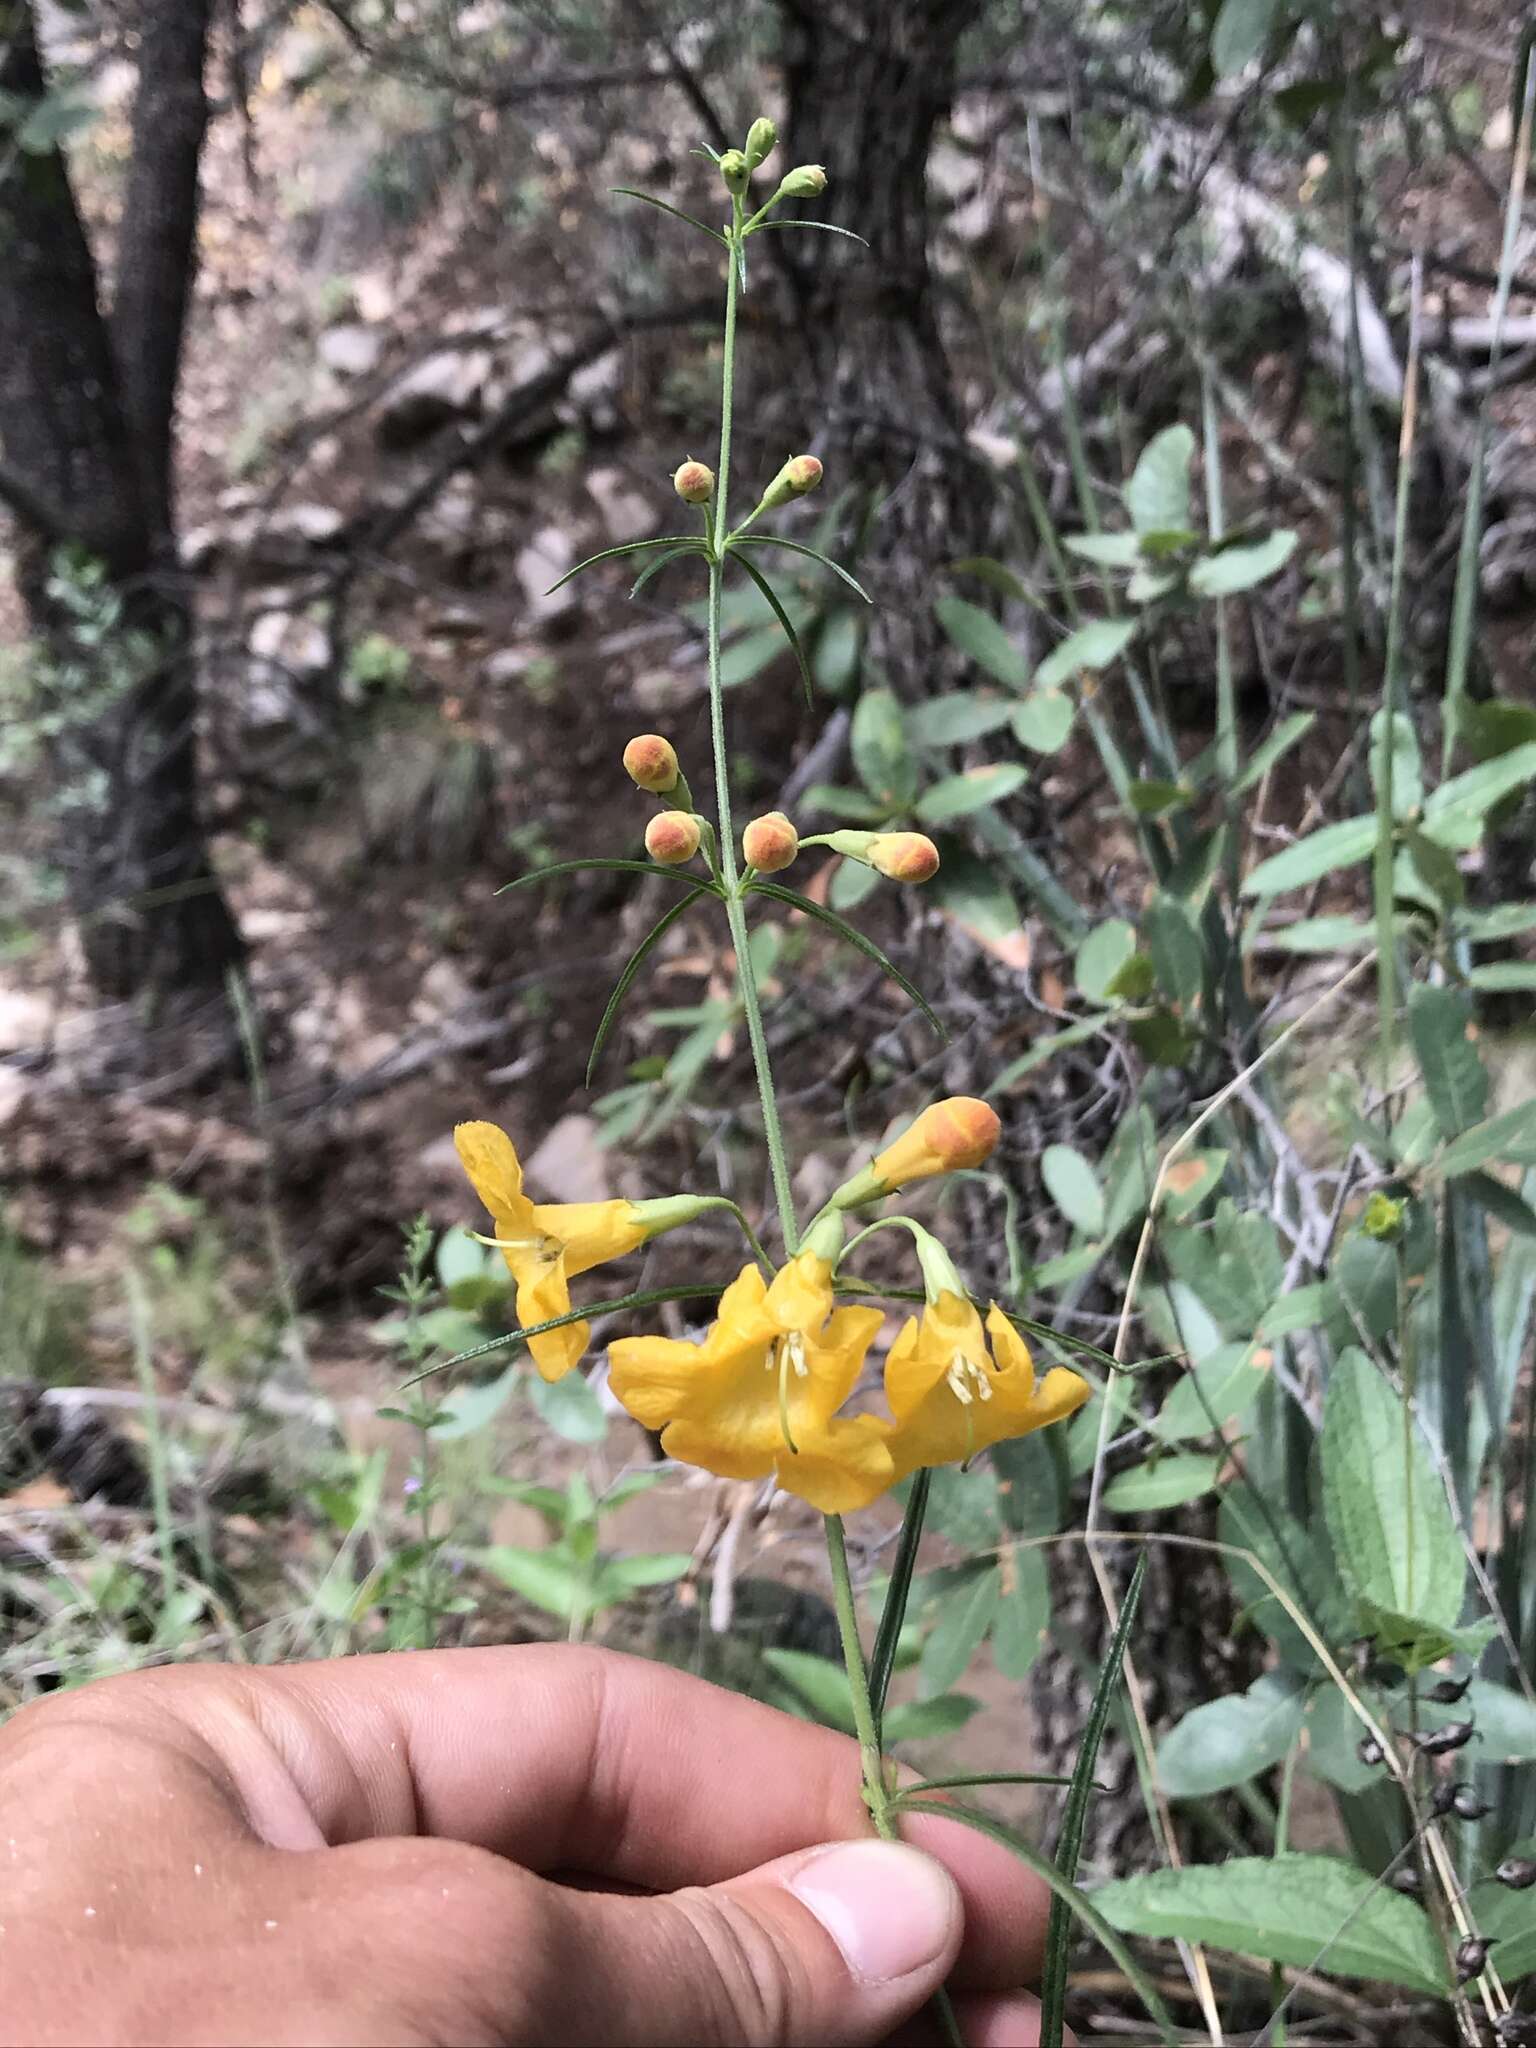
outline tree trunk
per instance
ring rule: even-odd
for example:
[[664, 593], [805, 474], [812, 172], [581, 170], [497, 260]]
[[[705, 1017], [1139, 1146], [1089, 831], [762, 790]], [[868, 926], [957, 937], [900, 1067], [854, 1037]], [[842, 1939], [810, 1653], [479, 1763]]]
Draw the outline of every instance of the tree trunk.
[[[42, 709], [56, 730], [52, 764], [61, 824], [61, 858], [93, 983], [108, 997], [207, 989], [241, 956], [239, 937], [209, 862], [196, 806], [195, 679], [190, 616], [180, 593], [170, 501], [175, 387], [195, 243], [198, 159], [206, 113], [201, 74], [207, 33], [207, 0], [147, 0], [140, 24], [141, 75], [121, 247], [123, 284], [110, 333], [100, 308], [96, 270], [60, 151], [12, 151], [0, 178], [0, 494], [17, 518], [19, 582], [42, 652]], [[27, 0], [0, 0], [0, 89], [22, 118], [48, 94]], [[58, 548], [74, 551], [61, 570]]]
[[830, 205], [812, 213], [848, 225], [870, 242], [867, 252], [837, 235], [783, 234], [779, 250], [797, 291], [799, 324], [811, 350], [819, 398], [817, 425], [862, 481], [870, 478], [881, 495], [868, 544], [855, 565], [879, 606], [872, 627], [871, 657], [899, 693], [910, 697], [930, 691], [935, 652], [928, 583], [939, 564], [975, 551], [986, 518], [963, 442], [960, 412], [935, 310], [925, 169], [935, 131], [951, 110], [958, 43], [981, 11], [979, 0], [781, 0], [789, 113], [786, 162], [820, 162], [827, 168]]

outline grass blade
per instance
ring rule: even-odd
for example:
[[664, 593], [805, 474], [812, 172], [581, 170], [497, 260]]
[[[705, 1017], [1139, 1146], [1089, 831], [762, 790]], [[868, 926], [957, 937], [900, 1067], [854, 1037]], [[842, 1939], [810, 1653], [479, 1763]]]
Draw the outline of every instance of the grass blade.
[[1139, 1554], [1108, 1654], [1101, 1669], [1073, 1773], [1056, 1851], [1056, 1870], [1067, 1891], [1054, 1888], [1041, 1993], [1040, 2048], [1062, 2048], [1070, 1943], [1070, 1917], [1075, 1908], [1070, 1892], [1076, 1876], [1098, 1751], [1140, 1598], [1145, 1571], [1146, 1551]]
[[[891, 1801], [892, 1810], [903, 1814], [924, 1813], [968, 1826], [1003, 1845], [1047, 1884], [1053, 1893], [1052, 1922], [1059, 1906], [1064, 1917], [1074, 1914], [1107, 1951], [1143, 2003], [1168, 2048], [1181, 2048], [1182, 2037], [1164, 2000], [1119, 1935], [1092, 1904], [1091, 1899], [1061, 1873], [1054, 1864], [1013, 1829], [979, 1809], [960, 1802], [919, 1797], [900, 1790]], [[1042, 2048], [1053, 2038], [1046, 2031], [1047, 2019], [1043, 2010], [1040, 2043]], [[1061, 2037], [1059, 2021], [1055, 2038], [1059, 2048]]]
[[930, 1005], [915, 986], [876, 944], [831, 910], [794, 890], [758, 878], [750, 886], [753, 891], [785, 903], [823, 923], [863, 954], [899, 985], [920, 1010], [942, 1040], [947, 1040], [948, 1032]]
[[878, 1731], [882, 1723], [884, 1706], [908, 1599], [921, 1537], [931, 1479], [931, 1469], [922, 1466], [916, 1473], [906, 1506], [896, 1555], [871, 1655], [869, 1677], [871, 1702]]
[[807, 709], [813, 705], [813, 689], [811, 676], [798, 634], [786, 610], [769, 582], [743, 553], [738, 559], [773, 612], [787, 638], [796, 660], [800, 675]]
[[595, 1033], [586, 1069], [586, 1083], [590, 1088], [602, 1050], [625, 997], [648, 957], [663, 937], [697, 900], [709, 892], [702, 886], [697, 886], [686, 896], [672, 906], [655, 924], [631, 954], [614, 987]]

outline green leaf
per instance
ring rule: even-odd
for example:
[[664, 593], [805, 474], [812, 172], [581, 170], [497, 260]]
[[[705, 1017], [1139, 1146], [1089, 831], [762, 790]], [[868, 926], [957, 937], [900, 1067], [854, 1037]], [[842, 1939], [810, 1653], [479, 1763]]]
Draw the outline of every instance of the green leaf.
[[1169, 999], [1186, 1007], [1198, 1000], [1204, 986], [1205, 950], [1191, 915], [1177, 898], [1159, 894], [1147, 910], [1142, 921], [1159, 987]]
[[1489, 943], [1521, 935], [1536, 928], [1536, 903], [1510, 903], [1483, 910], [1461, 912], [1458, 916], [1458, 929], [1474, 944]]
[[1441, 784], [1429, 797], [1424, 806], [1424, 827], [1431, 837], [1438, 839], [1449, 826], [1454, 839], [1458, 834], [1458, 820], [1481, 820], [1502, 797], [1536, 778], [1536, 741], [1530, 741], [1489, 761], [1477, 765]]
[[565, 584], [588, 569], [606, 561], [634, 553], [666, 548], [688, 547], [696, 544], [696, 536], [670, 535], [649, 539], [630, 541], [602, 550], [576, 564], [551, 585], [546, 595], [551, 595]]
[[1025, 581], [1015, 572], [993, 557], [967, 557], [949, 564], [949, 573], [957, 575], [972, 575], [1007, 598], [1038, 605], [1039, 601]]
[[871, 795], [890, 808], [904, 808], [912, 803], [917, 790], [917, 766], [909, 748], [899, 701], [889, 689], [876, 689], [863, 692], [853, 714], [850, 737], [852, 757], [856, 770]]
[[1035, 689], [1017, 706], [1012, 715], [1012, 730], [1021, 744], [1038, 753], [1055, 753], [1064, 745], [1070, 733], [1075, 716], [1075, 706], [1068, 693], [1055, 689]]
[[828, 813], [861, 825], [878, 825], [890, 816], [890, 808], [863, 792], [819, 783], [808, 787], [801, 801], [804, 809]]
[[586, 1568], [576, 1563], [560, 1546], [539, 1551], [497, 1545], [479, 1553], [482, 1565], [506, 1585], [539, 1608], [563, 1620], [588, 1616], [593, 1610], [592, 1590]]
[[1140, 544], [1136, 534], [1098, 533], [1063, 536], [1063, 544], [1068, 551], [1099, 566], [1118, 568], [1132, 568], [1140, 561]]
[[1277, 1672], [1262, 1675], [1246, 1693], [1219, 1698], [1188, 1712], [1157, 1746], [1156, 1771], [1164, 1792], [1173, 1799], [1204, 1798], [1246, 1782], [1282, 1761], [1300, 1733], [1305, 1692], [1292, 1673]]
[[1536, 988], [1536, 963], [1522, 962], [1499, 962], [1472, 967], [1467, 977], [1469, 983], [1475, 990], [1486, 993], [1505, 992], [1525, 992]]
[[771, 585], [745, 554], [739, 554], [737, 558], [772, 611], [793, 653], [800, 674], [805, 702], [808, 708], [813, 704], [814, 696], [811, 674], [794, 624], [778, 595]]
[[[1496, 1943], [1494, 1958], [1503, 1981], [1510, 1986], [1536, 1971], [1536, 1888], [1516, 1891], [1489, 1877], [1471, 1888], [1466, 1904], [1472, 1923], [1479, 1932]], [[1509, 1842], [1505, 1853], [1513, 1857], [1536, 1858], [1536, 1839], [1524, 1838]]]
[[1449, 1139], [1459, 1135], [1486, 1115], [1489, 1078], [1467, 1033], [1472, 1007], [1465, 994], [1451, 987], [1417, 984], [1410, 989], [1408, 1004], [1409, 1031], [1441, 1137]]
[[877, 945], [831, 910], [798, 892], [759, 877], [750, 886], [749, 893], [761, 894], [800, 911], [826, 926], [882, 969], [918, 1007], [941, 1039], [949, 1036], [941, 1021], [918, 989], [884, 953]]
[[885, 1738], [892, 1744], [929, 1739], [954, 1732], [963, 1726], [981, 1710], [981, 1701], [966, 1695], [950, 1693], [941, 1697], [901, 1704], [887, 1713], [884, 1720]]
[[697, 218], [649, 194], [634, 188], [614, 187], [613, 192], [636, 199], [681, 221], [699, 230], [725, 247], [729, 245], [724, 235]]
[[1190, 529], [1190, 473], [1195, 444], [1194, 435], [1188, 426], [1180, 422], [1161, 431], [1146, 446], [1125, 489], [1125, 499], [1137, 536]]
[[[1054, 1858], [1053, 1895], [1047, 1931], [1047, 1949], [1042, 1981], [1042, 2006], [1039, 2039], [1042, 2048], [1061, 2048], [1064, 2031], [1064, 2012], [1069, 1965], [1070, 1909], [1075, 1903], [1064, 1888], [1073, 1886], [1077, 1877], [1095, 1767], [1114, 1692], [1122, 1679], [1125, 1654], [1143, 1588], [1147, 1559], [1145, 1549], [1138, 1556], [1109, 1649], [1101, 1665], [1073, 1772]], [[1150, 2001], [1143, 1990], [1142, 1997], [1155, 2017], [1167, 2023], [1166, 2009]]]
[[988, 1561], [949, 1593], [942, 1605], [939, 1617], [923, 1646], [919, 1669], [923, 1694], [931, 1699], [945, 1693], [962, 1677], [993, 1622], [1002, 1593], [996, 1568]]
[[989, 1096], [1002, 1092], [1029, 1073], [1047, 1062], [1058, 1052], [1080, 1043], [1103, 1032], [1105, 1025], [1098, 1017], [1070, 1025], [1061, 1031], [1039, 1039], [1023, 1054], [994, 1077], [986, 1091]]
[[1234, 545], [1195, 563], [1188, 574], [1188, 587], [1193, 595], [1203, 598], [1216, 598], [1234, 595], [1248, 590], [1278, 572], [1294, 553], [1298, 540], [1296, 532], [1280, 529], [1262, 541], [1248, 545]]
[[1526, 1238], [1536, 1238], [1536, 1213], [1519, 1193], [1494, 1177], [1481, 1172], [1475, 1172], [1464, 1177], [1464, 1188], [1486, 1213], [1514, 1234]]
[[993, 733], [1009, 723], [1016, 708], [1012, 700], [962, 690], [932, 699], [906, 712], [906, 724], [909, 735], [918, 745], [939, 747], [965, 744]]
[[1311, 1772], [1346, 1793], [1356, 1793], [1384, 1783], [1384, 1765], [1367, 1765], [1360, 1760], [1358, 1745], [1366, 1732], [1337, 1686], [1331, 1683], [1319, 1689], [1308, 1706], [1305, 1719], [1308, 1741], [1306, 1761]]
[[776, 535], [748, 535], [731, 539], [728, 545], [731, 550], [738, 551], [744, 547], [774, 546], [814, 561], [834, 574], [866, 604], [873, 603], [866, 591], [850, 573], [817, 548]]
[[1225, 1453], [1207, 1454], [1181, 1454], [1165, 1457], [1118, 1474], [1104, 1489], [1104, 1505], [1120, 1514], [1154, 1514], [1195, 1500], [1214, 1488]]
[[[1413, 721], [1406, 713], [1399, 712], [1393, 715], [1391, 757], [1391, 803], [1393, 820], [1401, 822], [1423, 805], [1423, 770], [1417, 734]], [[1385, 714], [1377, 711], [1370, 721], [1370, 766], [1373, 791], [1379, 802], [1384, 794], [1381, 785], [1381, 745]]]
[[1150, 1427], [1155, 1437], [1168, 1442], [1206, 1436], [1245, 1413], [1260, 1396], [1274, 1359], [1268, 1350], [1250, 1343], [1223, 1343], [1203, 1357], [1173, 1389]]
[[1478, 1738], [1477, 1759], [1484, 1763], [1522, 1764], [1536, 1761], [1536, 1705], [1514, 1690], [1486, 1679], [1474, 1677], [1463, 1699], [1453, 1705], [1420, 1698], [1420, 1710], [1425, 1726], [1440, 1727], [1465, 1718], [1474, 1720]]
[[1218, 1523], [1221, 1542], [1231, 1547], [1225, 1560], [1228, 1574], [1250, 1620], [1275, 1642], [1288, 1663], [1307, 1672], [1318, 1668], [1317, 1660], [1301, 1629], [1244, 1552], [1258, 1560], [1326, 1642], [1339, 1642], [1348, 1635], [1352, 1619], [1323, 1538], [1255, 1491], [1245, 1480], [1224, 1488], [1220, 1501]]
[[1405, 1618], [1434, 1630], [1453, 1630], [1461, 1614], [1467, 1570], [1461, 1543], [1440, 1478], [1415, 1427], [1405, 1431], [1401, 1402], [1365, 1352], [1350, 1346], [1337, 1358], [1327, 1389], [1320, 1449], [1325, 1519], [1344, 1580], [1360, 1603], [1367, 1627], [1374, 1627], [1377, 1614]]
[[1206, 1200], [1219, 1184], [1229, 1157], [1228, 1150], [1221, 1148], [1209, 1148], [1188, 1153], [1170, 1169], [1164, 1179], [1160, 1215], [1174, 1222], [1184, 1221]]
[[701, 885], [672, 906], [655, 924], [634, 950], [622, 971], [609, 998], [595, 1034], [586, 1069], [586, 1085], [590, 1088], [605, 1043], [622, 1007], [624, 999], [649, 957], [669, 931], [700, 897], [708, 893]]
[[1123, 1933], [1186, 1940], [1328, 1974], [1390, 1983], [1438, 1997], [1448, 1991], [1443, 1957], [1426, 1914], [1413, 1900], [1384, 1887], [1366, 1872], [1331, 1857], [1292, 1852], [1272, 1858], [1240, 1857], [1218, 1865], [1158, 1870], [1102, 1886], [1091, 1895], [1106, 1919]]
[[1032, 679], [1033, 689], [1054, 689], [1085, 671], [1100, 672], [1121, 656], [1139, 629], [1139, 620], [1130, 618], [1096, 620], [1076, 628], [1041, 662]]
[[688, 1553], [637, 1554], [607, 1560], [598, 1576], [597, 1589], [604, 1606], [623, 1599], [629, 1592], [658, 1585], [673, 1583], [684, 1576], [691, 1567], [693, 1557]]
[[1005, 763], [972, 768], [942, 779], [922, 794], [914, 807], [919, 822], [931, 826], [942, 825], [1004, 800], [1028, 780], [1028, 771], [1018, 764]]
[[602, 1441], [607, 1432], [607, 1420], [597, 1396], [580, 1373], [572, 1370], [553, 1383], [534, 1376], [528, 1380], [529, 1395], [533, 1405], [547, 1426], [567, 1441], [580, 1444], [594, 1444]]
[[823, 1724], [848, 1734], [855, 1734], [847, 1674], [842, 1666], [826, 1658], [800, 1651], [770, 1647], [761, 1651], [762, 1661], [794, 1690]]
[[1074, 980], [1079, 990], [1092, 1001], [1109, 1001], [1109, 987], [1115, 976], [1135, 951], [1135, 931], [1124, 919], [1110, 919], [1096, 927], [1079, 945], [1074, 962]]
[[[1464, 903], [1466, 891], [1456, 856], [1409, 822], [1402, 829], [1402, 843], [1413, 873], [1429, 892], [1436, 916], [1442, 909], [1453, 909]], [[1407, 896], [1407, 890], [1398, 887], [1396, 893]]]
[[1182, 783], [1156, 778], [1143, 778], [1132, 781], [1128, 789], [1128, 799], [1131, 809], [1137, 816], [1150, 817], [1162, 815], [1173, 809], [1185, 806], [1190, 802], [1193, 792]]
[[929, 900], [935, 902], [982, 945], [1009, 940], [1021, 930], [1019, 909], [1008, 883], [995, 864], [982, 860], [954, 842], [945, 842], [941, 870], [926, 887]]
[[1519, 1164], [1536, 1163], [1536, 1156], [1529, 1156], [1536, 1133], [1536, 1100], [1525, 1102], [1476, 1124], [1453, 1140], [1440, 1155], [1436, 1165], [1444, 1176], [1453, 1177], [1471, 1172], [1496, 1159]]
[[588, 858], [570, 860], [531, 872], [501, 886], [497, 893], [505, 893], [530, 885], [588, 871], [627, 872], [665, 880], [718, 894], [713, 884], [702, 882], [698, 874], [645, 861], [623, 858]]
[[1044, 1551], [1036, 1547], [1008, 1548], [999, 1566], [1002, 1593], [992, 1628], [992, 1650], [999, 1673], [1017, 1683], [1027, 1677], [1048, 1638], [1051, 1610], [1050, 1586]]
[[961, 598], [945, 595], [935, 600], [934, 611], [942, 630], [958, 649], [994, 677], [1013, 688], [1022, 689], [1028, 681], [1028, 665], [1002, 627], [989, 613]]
[[1218, 78], [1227, 78], [1244, 69], [1263, 53], [1279, 10], [1280, 0], [1223, 0], [1212, 31], [1210, 51], [1212, 68]]
[[1105, 1211], [1104, 1197], [1094, 1167], [1083, 1154], [1067, 1144], [1048, 1145], [1041, 1157], [1040, 1166], [1045, 1188], [1060, 1211], [1074, 1227], [1089, 1237], [1097, 1237], [1103, 1230]]
[[1375, 928], [1344, 916], [1322, 916], [1300, 920], [1281, 929], [1264, 933], [1265, 944], [1272, 950], [1301, 954], [1369, 951], [1376, 943]]
[[1256, 750], [1232, 786], [1232, 794], [1242, 794], [1259, 783], [1271, 770], [1310, 730], [1316, 722], [1317, 713], [1308, 711], [1289, 715]]
[[447, 1405], [440, 1411], [433, 1427], [434, 1441], [454, 1441], [470, 1436], [488, 1425], [500, 1411], [523, 1377], [522, 1368], [514, 1363], [493, 1379], [457, 1389], [448, 1397]]
[[1376, 819], [1371, 815], [1344, 820], [1325, 827], [1261, 862], [1244, 880], [1241, 893], [1246, 896], [1271, 895], [1306, 886], [1328, 874], [1368, 859], [1376, 842]]
[[646, 585], [673, 561], [687, 555], [704, 553], [703, 546], [684, 546], [680, 545], [664, 553], [654, 554], [632, 584], [629, 595], [631, 601], [637, 598]]
[[904, 1628], [919, 1544], [922, 1536], [932, 1476], [931, 1468], [922, 1467], [914, 1474], [908, 1491], [899, 1541], [869, 1663], [870, 1697], [877, 1727], [881, 1727], [888, 1688]]

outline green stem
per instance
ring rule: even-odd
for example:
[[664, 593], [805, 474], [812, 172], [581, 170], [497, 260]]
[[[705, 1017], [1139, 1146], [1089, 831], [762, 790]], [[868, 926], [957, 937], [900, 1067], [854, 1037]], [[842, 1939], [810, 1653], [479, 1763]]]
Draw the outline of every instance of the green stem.
[[890, 1797], [884, 1778], [879, 1735], [874, 1712], [851, 1583], [842, 1522], [838, 1515], [825, 1516], [826, 1539], [834, 1593], [835, 1607], [848, 1678], [852, 1712], [863, 1765], [865, 1794], [877, 1833], [888, 1840], [900, 1839], [890, 1808]]
[[721, 677], [721, 608], [732, 430], [735, 340], [740, 280], [741, 207], [739, 197], [733, 201], [735, 220], [728, 248], [728, 276], [723, 345], [720, 448], [717, 465], [715, 517], [709, 573], [707, 632], [711, 734], [719, 840], [719, 869], [758, 1088], [775, 1195], [786, 1251], [793, 1254], [798, 1244], [798, 1226], [755, 975], [751, 957], [730, 803], [729, 774]]

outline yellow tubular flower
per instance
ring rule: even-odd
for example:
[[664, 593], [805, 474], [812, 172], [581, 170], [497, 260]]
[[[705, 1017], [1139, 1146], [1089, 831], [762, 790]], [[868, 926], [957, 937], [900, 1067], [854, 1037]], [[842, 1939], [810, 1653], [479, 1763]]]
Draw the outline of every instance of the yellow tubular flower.
[[[534, 1204], [522, 1192], [522, 1172], [512, 1140], [499, 1127], [486, 1121], [457, 1125], [453, 1137], [461, 1163], [494, 1222], [494, 1237], [515, 1280], [518, 1322], [525, 1328], [570, 1312], [569, 1279], [636, 1249], [654, 1229], [636, 1205], [625, 1200], [545, 1205]], [[529, 1339], [529, 1350], [543, 1379], [556, 1381], [580, 1362], [590, 1335], [588, 1324], [580, 1321]]]
[[852, 1390], [882, 1316], [878, 1309], [833, 1308], [830, 1263], [813, 1253], [802, 1253], [786, 1265], [769, 1286], [756, 1266], [745, 1266], [720, 1300], [717, 1316], [701, 1344], [649, 1336], [623, 1339], [609, 1345], [610, 1384], [618, 1400], [642, 1425], [662, 1431], [662, 1449], [670, 1456], [728, 1478], [753, 1479], [775, 1474], [781, 1485], [833, 1513], [865, 1505], [891, 1484], [894, 1474], [885, 1442], [890, 1427], [873, 1417], [837, 1417], [836, 1412]]
[[896, 1424], [889, 1446], [898, 1479], [921, 1467], [965, 1461], [993, 1443], [1018, 1437], [1070, 1415], [1088, 1399], [1089, 1383], [1068, 1368], [1054, 1367], [1037, 1383], [1030, 1351], [1008, 1318], [994, 1304], [987, 1318], [985, 1335], [976, 1308], [961, 1296], [946, 1292], [907, 1322], [888, 1354], [884, 1388]]

